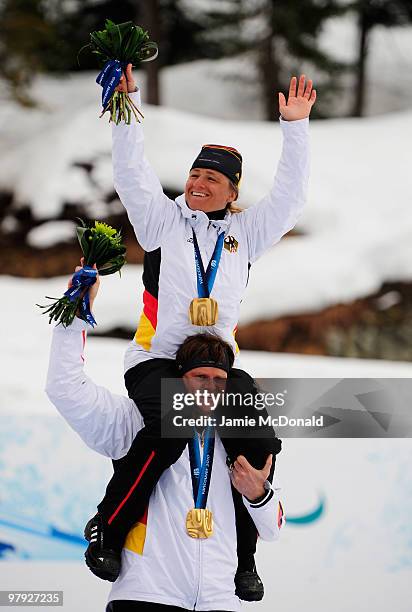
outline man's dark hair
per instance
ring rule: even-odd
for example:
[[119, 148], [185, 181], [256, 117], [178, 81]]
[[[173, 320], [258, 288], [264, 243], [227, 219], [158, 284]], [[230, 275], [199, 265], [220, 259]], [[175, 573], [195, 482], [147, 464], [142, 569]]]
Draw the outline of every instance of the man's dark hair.
[[221, 368], [228, 372], [232, 368], [234, 361], [234, 353], [232, 348], [227, 342], [216, 336], [206, 333], [202, 333], [187, 337], [179, 348], [176, 354], [176, 360], [178, 367], [182, 374], [196, 367], [207, 366]]

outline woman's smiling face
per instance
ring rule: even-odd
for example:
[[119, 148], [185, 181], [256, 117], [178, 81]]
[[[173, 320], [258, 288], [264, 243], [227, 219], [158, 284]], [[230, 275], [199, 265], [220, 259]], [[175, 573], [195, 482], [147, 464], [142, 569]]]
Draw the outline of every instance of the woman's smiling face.
[[223, 209], [229, 202], [233, 202], [236, 199], [237, 195], [232, 187], [228, 178], [220, 172], [211, 169], [199, 168], [194, 168], [190, 171], [185, 188], [185, 196], [188, 206], [193, 210], [201, 210], [205, 212], [210, 212]]

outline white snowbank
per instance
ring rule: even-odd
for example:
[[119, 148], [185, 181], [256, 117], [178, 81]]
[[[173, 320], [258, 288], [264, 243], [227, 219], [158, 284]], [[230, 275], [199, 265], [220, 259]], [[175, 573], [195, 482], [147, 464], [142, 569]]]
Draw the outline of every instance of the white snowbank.
[[[408, 146], [412, 139], [412, 110], [362, 120], [346, 119], [311, 122], [312, 155], [309, 201], [297, 228], [305, 235], [283, 241], [253, 266], [246, 300], [242, 307], [241, 322], [314, 310], [367, 295], [377, 290], [384, 281], [412, 279], [412, 216], [409, 211], [412, 189]], [[15, 190], [15, 206], [29, 204], [38, 219], [54, 218], [65, 204], [83, 202], [91, 216], [99, 217], [120, 207], [119, 203], [107, 204], [106, 198], [113, 190], [110, 151], [110, 129], [106, 119], [98, 119], [100, 89], [95, 83], [95, 73], [87, 73], [56, 79], [42, 77], [36, 82], [34, 94], [42, 102], [39, 109], [23, 110], [6, 101], [0, 108], [1, 144], [0, 189]], [[164, 70], [163, 81], [165, 102], [182, 110], [144, 105], [147, 154], [163, 184], [178, 191], [182, 190], [188, 168], [202, 143], [215, 140], [238, 147], [244, 155], [245, 165], [240, 204], [247, 206], [259, 200], [270, 187], [281, 148], [281, 135], [279, 125], [247, 119], [256, 117], [254, 95], [239, 79], [234, 82], [227, 78], [231, 68], [241, 75], [246, 59], [236, 61], [196, 62]], [[369, 61], [370, 83], [379, 83], [379, 99], [383, 98], [382, 79], [387, 79], [393, 98], [402, 98], [403, 107], [410, 106], [412, 92], [403, 77], [411, 57], [411, 28], [377, 29], [373, 33]], [[320, 42], [337, 56], [352, 59], [354, 46], [353, 19], [330, 20]], [[47, 229], [39, 227], [30, 237], [39, 246], [49, 244], [52, 237]], [[218, 113], [221, 119], [191, 114], [189, 109], [208, 114]], [[3, 227], [11, 227], [12, 218], [7, 216]], [[93, 164], [89, 173], [79, 163]]]
[[63, 242], [72, 241], [75, 233], [76, 224], [71, 221], [50, 221], [34, 228], [27, 234], [27, 243], [31, 246], [37, 248], [45, 248], [52, 245]]
[[[247, 298], [242, 309], [242, 322], [311, 310], [363, 296], [377, 290], [385, 280], [411, 280], [412, 241], [412, 217], [409, 213], [409, 200], [412, 193], [412, 176], [407, 158], [407, 144], [412, 138], [412, 112], [370, 119], [315, 122], [311, 125], [313, 157], [309, 201], [298, 228], [306, 235], [281, 242], [253, 267]], [[66, 114], [64, 98], [54, 114], [37, 112], [32, 122], [51, 122], [48, 128], [10, 149], [0, 168], [0, 185], [11, 188], [15, 185], [18, 201], [32, 203], [36, 216], [41, 217], [57, 215], [63, 203], [83, 199], [98, 217], [104, 194], [111, 184], [110, 152], [110, 128], [97, 117], [97, 103], [89, 103], [77, 112]], [[164, 184], [179, 190], [184, 184], [187, 169], [202, 143], [208, 141], [224, 142], [240, 148], [245, 158], [245, 177], [240, 200], [242, 204], [254, 203], [269, 189], [281, 146], [280, 126], [256, 122], [229, 122], [186, 114], [166, 108], [146, 107], [145, 129], [148, 155]], [[61, 88], [76, 89], [78, 99], [89, 100], [95, 84], [83, 75], [59, 83]], [[74, 161], [92, 161], [97, 164], [94, 171], [97, 181], [89, 181], [84, 171], [72, 165]], [[26, 169], [22, 176], [21, 169], [22, 161]], [[273, 289], [267, 292], [268, 283]]]
[[[61, 297], [67, 285], [67, 278], [61, 277], [45, 280], [24, 279], [2, 276], [0, 280], [0, 292], [2, 296], [2, 314], [0, 326], [5, 367], [1, 395], [2, 410], [15, 414], [23, 412], [50, 412], [51, 407], [44, 393], [44, 387], [47, 369], [49, 344], [52, 330], [47, 318], [35, 304], [45, 304], [49, 301], [44, 296]], [[254, 376], [282, 378], [294, 377], [349, 378], [412, 377], [412, 364], [407, 363], [308, 356], [242, 351], [242, 366]], [[121, 276], [115, 275], [102, 278], [100, 292], [95, 304], [94, 313], [98, 323], [97, 331], [103, 331], [118, 326], [134, 327], [137, 323], [142, 304], [141, 266], [126, 265]], [[87, 347], [87, 371], [100, 384], [107, 385], [113, 392], [124, 393], [123, 374], [123, 357], [128, 341], [94, 337], [90, 331]], [[249, 293], [249, 299], [259, 299]]]

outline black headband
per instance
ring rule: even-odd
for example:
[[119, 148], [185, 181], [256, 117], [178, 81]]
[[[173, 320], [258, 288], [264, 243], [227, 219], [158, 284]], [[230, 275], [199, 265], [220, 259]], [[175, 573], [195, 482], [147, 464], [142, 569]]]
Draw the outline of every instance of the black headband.
[[219, 145], [207, 144], [202, 147], [201, 151], [193, 163], [191, 169], [198, 168], [203, 168], [215, 170], [227, 176], [234, 185], [238, 186], [242, 175], [242, 156], [236, 149]]
[[179, 372], [182, 376], [189, 371], [196, 368], [203, 367], [212, 367], [217, 368], [229, 373], [231, 366], [228, 358], [223, 361], [219, 361], [207, 360], [194, 357], [188, 360], [183, 363], [177, 363], [177, 367]]

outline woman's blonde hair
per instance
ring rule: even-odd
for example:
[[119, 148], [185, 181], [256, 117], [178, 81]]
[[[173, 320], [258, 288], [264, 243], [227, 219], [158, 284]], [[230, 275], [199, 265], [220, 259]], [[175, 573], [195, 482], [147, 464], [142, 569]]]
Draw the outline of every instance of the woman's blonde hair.
[[[243, 209], [238, 206], [232, 202], [231, 202], [227, 204], [227, 209], [233, 214], [239, 213], [243, 212]], [[236, 201], [238, 197], [239, 193], [239, 187], [229, 179], [230, 188], [236, 193]]]

